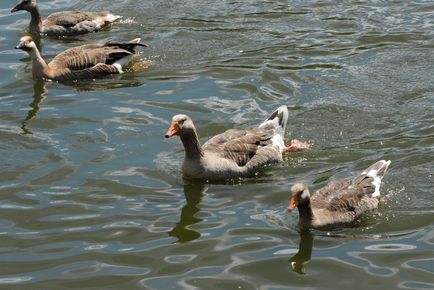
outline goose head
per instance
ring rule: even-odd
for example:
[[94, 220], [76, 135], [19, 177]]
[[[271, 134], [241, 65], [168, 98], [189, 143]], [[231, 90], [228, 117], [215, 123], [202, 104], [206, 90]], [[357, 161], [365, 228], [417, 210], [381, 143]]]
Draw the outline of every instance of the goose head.
[[25, 10], [26, 11], [31, 11], [36, 5], [36, 1], [34, 0], [21, 0], [16, 6], [12, 8], [11, 13], [13, 13], [19, 11]]
[[20, 49], [29, 53], [29, 55], [32, 51], [37, 50], [37, 48], [36, 44], [30, 36], [24, 36], [20, 38], [20, 41], [18, 45], [14, 47], [16, 48], [14, 49]]
[[179, 136], [185, 135], [187, 134], [191, 134], [195, 132], [195, 128], [193, 122], [190, 117], [186, 116], [188, 115], [178, 114], [180, 115], [175, 115], [172, 119], [172, 121], [170, 126], [166, 134], [165, 133], [165, 138], [169, 138], [176, 135]]
[[291, 198], [290, 198], [287, 210], [290, 212], [295, 208], [303, 204], [308, 201], [309, 201], [310, 197], [310, 193], [309, 190], [306, 185], [305, 185], [301, 183], [297, 183], [292, 186], [291, 191]]

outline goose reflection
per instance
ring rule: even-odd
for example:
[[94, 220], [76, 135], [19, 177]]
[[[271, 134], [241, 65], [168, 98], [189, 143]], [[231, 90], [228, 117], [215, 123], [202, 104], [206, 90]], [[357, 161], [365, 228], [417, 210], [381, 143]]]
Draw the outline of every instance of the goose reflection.
[[300, 232], [300, 238], [299, 249], [297, 253], [292, 257], [289, 260], [291, 266], [293, 271], [298, 273], [301, 274], [305, 274], [306, 272], [305, 265], [310, 261], [312, 252], [313, 244], [313, 237], [312, 233], [308, 230], [304, 230]]
[[170, 232], [168, 232], [169, 236], [177, 238], [177, 242], [182, 243], [188, 242], [199, 238], [202, 235], [198, 232], [189, 228], [189, 226], [193, 225], [202, 221], [203, 220], [194, 216], [201, 210], [197, 206], [200, 202], [207, 189], [206, 185], [202, 183], [192, 182], [186, 182], [184, 185], [184, 192], [186, 203], [183, 207], [181, 211], [180, 220]]
[[28, 127], [28, 123], [31, 119], [35, 118], [40, 108], [41, 103], [45, 99], [47, 91], [44, 80], [35, 80], [33, 86], [34, 93], [33, 97], [33, 101], [29, 105], [31, 108], [28, 112], [25, 119], [21, 122], [21, 128], [24, 134], [32, 134], [31, 130]]

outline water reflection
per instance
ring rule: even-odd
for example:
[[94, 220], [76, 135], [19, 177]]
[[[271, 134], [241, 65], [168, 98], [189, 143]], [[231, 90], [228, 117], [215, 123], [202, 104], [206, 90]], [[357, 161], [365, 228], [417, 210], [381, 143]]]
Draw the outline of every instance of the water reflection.
[[[125, 69], [126, 73], [122, 74], [113, 74], [106, 78], [86, 80], [87, 79], [79, 80], [62, 81], [62, 84], [73, 87], [77, 92], [106, 91], [104, 90], [114, 89], [134, 87], [138, 87], [142, 86], [145, 82], [141, 80], [135, 78], [132, 74], [134, 72], [140, 72], [133, 67], [130, 69]], [[151, 65], [145, 63], [148, 61], [144, 61], [137, 65], [141, 65], [146, 66], [143, 70]]]
[[[44, 37], [42, 45], [48, 59], [66, 48], [114, 36], [124, 40], [140, 33], [152, 47], [142, 53], [158, 60], [154, 68], [142, 73], [127, 73], [99, 80], [78, 82], [72, 87], [52, 82], [45, 83], [48, 92], [38, 98], [32, 90], [30, 59], [12, 49], [28, 20], [6, 13], [0, 20], [2, 53], [0, 101], [2, 169], [0, 188], [2, 196], [0, 289], [142, 288], [151, 289], [331, 289], [335, 285], [377, 289], [432, 289], [434, 244], [432, 183], [433, 105], [432, 43], [432, 5], [425, 1], [366, 1], [362, 2], [272, 1], [83, 1], [45, 0], [45, 9], [66, 10], [76, 8], [117, 11], [126, 17], [134, 17], [138, 24], [113, 27], [112, 31], [59, 40]], [[158, 120], [166, 120], [179, 110], [204, 121], [200, 129], [204, 136], [245, 122], [250, 124], [265, 110], [281, 103], [292, 105], [291, 135], [314, 141], [317, 145], [309, 154], [286, 159], [284, 165], [266, 171], [257, 178], [209, 186], [207, 193], [201, 184], [183, 184], [179, 172], [182, 155], [159, 138], [167, 126]], [[345, 174], [383, 154], [395, 159], [396, 169], [388, 180], [388, 189], [406, 188], [383, 207], [379, 215], [354, 228], [325, 232], [298, 233], [296, 218], [275, 214], [277, 222], [250, 217], [272, 209], [282, 211], [288, 183], [300, 180], [324, 183], [333, 174]], [[25, 128], [32, 131], [33, 135], [22, 135]], [[64, 222], [58, 217], [72, 217]]]
[[[426, 245], [418, 239], [419, 234], [412, 234], [404, 239], [399, 234], [399, 242], [395, 242], [393, 238], [388, 237], [385, 241], [378, 241], [379, 237], [373, 238], [372, 236], [337, 234], [333, 234], [327, 233], [327, 240], [338, 244], [331, 246], [323, 247], [315, 249], [315, 257], [318, 259], [326, 259], [341, 263], [345, 265], [362, 269], [367, 273], [375, 276], [386, 277], [392, 277], [398, 273], [397, 268], [377, 259], [377, 253], [389, 254], [395, 252], [414, 252], [426, 250]], [[299, 232], [300, 240], [298, 252], [288, 260], [293, 271], [299, 274], [306, 274], [306, 265], [311, 260], [313, 248], [313, 242], [314, 234], [308, 230]], [[319, 242], [325, 242], [319, 234]]]
[[293, 271], [298, 273], [301, 274], [305, 274], [306, 272], [305, 265], [310, 261], [312, 252], [313, 244], [313, 235], [309, 230], [305, 230], [300, 232], [300, 238], [299, 249], [297, 253], [289, 259], [289, 261]]
[[28, 105], [32, 108], [28, 111], [28, 112], [25, 119], [21, 122], [21, 130], [22, 128], [24, 134], [32, 134], [32, 133], [28, 127], [28, 122], [36, 116], [40, 108], [40, 105], [45, 98], [46, 96], [47, 90], [45, 85], [45, 81], [41, 80], [35, 80], [33, 85], [34, 93], [33, 98], [33, 102]]
[[186, 181], [184, 185], [184, 192], [186, 203], [183, 207], [181, 211], [180, 220], [171, 231], [168, 232], [169, 236], [177, 238], [177, 242], [182, 243], [188, 242], [199, 238], [202, 235], [198, 232], [189, 228], [189, 226], [193, 225], [202, 221], [203, 220], [194, 216], [201, 210], [197, 206], [200, 202], [203, 196], [207, 189], [207, 187], [204, 183], [190, 182]]

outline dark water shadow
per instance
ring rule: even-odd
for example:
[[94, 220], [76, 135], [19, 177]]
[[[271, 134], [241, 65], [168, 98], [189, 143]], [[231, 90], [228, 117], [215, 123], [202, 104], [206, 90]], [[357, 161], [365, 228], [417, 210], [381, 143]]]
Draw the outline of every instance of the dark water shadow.
[[21, 122], [21, 128], [23, 132], [21, 133], [26, 134], [33, 134], [29, 128], [28, 127], [28, 123], [31, 119], [35, 118], [40, 108], [40, 106], [42, 102], [46, 97], [47, 90], [45, 85], [45, 81], [41, 80], [35, 80], [34, 84], [33, 85], [34, 92], [33, 97], [33, 101], [28, 105], [32, 108], [27, 112], [26, 118]]
[[306, 274], [306, 265], [311, 259], [313, 244], [313, 234], [309, 230], [305, 230], [300, 232], [300, 238], [299, 249], [297, 253], [288, 260], [293, 271], [300, 274]]
[[197, 239], [202, 235], [196, 231], [189, 228], [189, 226], [196, 224], [203, 220], [195, 216], [200, 210], [198, 206], [207, 188], [206, 184], [202, 183], [186, 181], [184, 185], [184, 192], [186, 203], [182, 208], [179, 222], [175, 226], [172, 230], [168, 232], [169, 236], [177, 238], [176, 242], [183, 243]]
[[139, 79], [139, 75], [132, 72], [127, 72], [122, 74], [115, 74], [105, 77], [98, 78], [98, 79], [62, 81], [60, 83], [66, 86], [72, 87], [78, 92], [83, 92], [102, 91], [111, 89], [115, 89], [133, 87], [139, 87], [145, 84], [145, 80]]

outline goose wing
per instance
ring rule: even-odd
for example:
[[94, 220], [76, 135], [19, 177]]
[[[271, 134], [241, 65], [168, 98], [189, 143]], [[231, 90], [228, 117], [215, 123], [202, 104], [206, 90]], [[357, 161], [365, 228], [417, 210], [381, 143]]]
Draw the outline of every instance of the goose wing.
[[350, 222], [356, 219], [366, 212], [375, 209], [378, 205], [380, 199], [364, 194], [366, 193], [355, 188], [351, 188], [343, 192], [338, 196], [334, 197], [328, 205], [327, 210], [331, 212], [340, 213], [335, 217], [341, 220], [341, 222]]
[[331, 181], [325, 186], [317, 190], [313, 196], [312, 197], [312, 201], [319, 200], [323, 200], [323, 201], [328, 203], [332, 199], [341, 191], [349, 187], [352, 183], [353, 177], [348, 177], [350, 178], [347, 178], [336, 180]]
[[99, 78], [113, 74], [118, 74], [119, 72], [118, 68], [113, 65], [109, 65], [101, 63], [100, 63], [88, 68], [80, 70], [70, 71], [66, 72], [60, 76], [57, 77], [56, 80], [61, 81], [66, 81], [82, 79], [94, 79]]
[[258, 153], [258, 149], [272, 143], [271, 138], [272, 140], [273, 135], [271, 131], [256, 128], [251, 130], [229, 130], [214, 137], [204, 144], [203, 149], [209, 151], [216, 153], [225, 158], [233, 161], [240, 166], [244, 166]]
[[362, 210], [362, 212], [375, 207], [378, 203], [378, 199], [371, 196], [375, 189], [372, 183], [373, 179], [365, 174], [356, 177], [352, 177], [334, 181], [330, 183], [325, 187], [316, 192], [312, 199], [312, 206], [319, 208], [324, 208], [330, 211], [346, 213], [344, 212], [357, 212]]
[[111, 65], [116, 61], [133, 53], [128, 51], [121, 48], [108, 46], [103, 46], [95, 44], [90, 44], [77, 47], [71, 48], [57, 55], [49, 64], [50, 67], [55, 70], [65, 69], [66, 68], [75, 71], [87, 69], [93, 67], [98, 64], [102, 64]]
[[77, 11], [64, 11], [51, 14], [42, 22], [42, 33], [53, 36], [68, 35], [74, 35], [83, 34], [99, 30], [104, 26], [120, 18], [120, 16], [114, 15], [106, 11], [99, 12]]
[[93, 19], [97, 18], [108, 14], [104, 12], [96, 14], [96, 13], [81, 11], [64, 11], [62, 12], [58, 12], [48, 15], [44, 21], [44, 25], [57, 25], [62, 26], [66, 28], [72, 27], [76, 25], [81, 22], [95, 20]]

